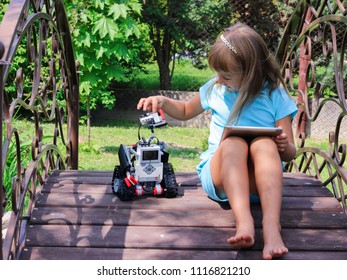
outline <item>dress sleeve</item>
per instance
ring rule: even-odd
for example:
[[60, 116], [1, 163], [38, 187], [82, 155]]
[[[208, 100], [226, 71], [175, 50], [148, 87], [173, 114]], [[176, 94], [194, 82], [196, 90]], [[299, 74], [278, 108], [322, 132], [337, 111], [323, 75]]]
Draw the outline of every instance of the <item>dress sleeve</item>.
[[273, 99], [275, 111], [275, 117], [276, 121], [290, 115], [292, 120], [294, 118], [298, 111], [298, 110], [297, 106], [292, 98], [288, 95], [284, 89], [281, 88], [275, 89], [280, 91], [280, 94], [273, 94], [274, 100]]
[[200, 95], [200, 99], [201, 105], [204, 110], [208, 110], [210, 109], [209, 100], [213, 90], [215, 81], [215, 77], [214, 79], [212, 79], [203, 85], [199, 90]]

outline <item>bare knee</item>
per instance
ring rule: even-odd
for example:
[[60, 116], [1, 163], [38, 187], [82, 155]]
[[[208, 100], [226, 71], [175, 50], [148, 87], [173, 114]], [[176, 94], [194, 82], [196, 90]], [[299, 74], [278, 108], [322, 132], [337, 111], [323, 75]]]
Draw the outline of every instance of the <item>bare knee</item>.
[[228, 174], [230, 169], [237, 169], [243, 166], [247, 166], [248, 150], [249, 150], [248, 143], [243, 139], [239, 137], [229, 137], [222, 142], [213, 156], [211, 162], [211, 173], [214, 183], [216, 187], [222, 187], [223, 177], [224, 179], [227, 172]]
[[280, 158], [276, 143], [274, 142], [272, 138], [268, 137], [258, 137], [253, 140], [250, 144], [250, 157], [252, 158], [253, 162], [260, 161], [274, 161], [278, 163], [280, 163]]
[[262, 185], [272, 185], [276, 180], [276, 184], [280, 184], [282, 179], [282, 165], [280, 157], [275, 142], [270, 138], [258, 138], [251, 142], [250, 147], [250, 156], [252, 160], [254, 168], [254, 173], [256, 184], [257, 186]]
[[238, 156], [238, 154], [244, 155], [248, 155], [249, 146], [248, 142], [244, 139], [240, 137], [230, 137], [226, 139], [220, 144], [219, 149], [222, 155], [230, 156], [228, 155]]

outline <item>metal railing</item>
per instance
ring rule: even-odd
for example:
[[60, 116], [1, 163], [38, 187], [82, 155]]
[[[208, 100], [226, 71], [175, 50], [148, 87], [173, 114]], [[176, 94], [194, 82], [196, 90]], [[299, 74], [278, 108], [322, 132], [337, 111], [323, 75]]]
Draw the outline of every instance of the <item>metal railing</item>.
[[[347, 105], [346, 101], [347, 73], [347, 2], [338, 0], [312, 1], [304, 0], [298, 4], [284, 32], [276, 55], [282, 63], [284, 75], [290, 92], [298, 94], [299, 113], [296, 120], [297, 154], [296, 159], [287, 166], [289, 172], [300, 172], [312, 175], [322, 181], [324, 186], [328, 187], [340, 202], [345, 212], [347, 213], [346, 201], [347, 197], [347, 174], [345, 161], [346, 157], [346, 139], [340, 139], [341, 124], [347, 120]], [[308, 126], [318, 121], [324, 107], [333, 104], [338, 110], [336, 121], [330, 124], [326, 148], [308, 147], [307, 142]]]
[[[11, 181], [12, 191], [9, 199], [12, 203], [12, 214], [4, 243], [0, 252], [0, 259], [17, 259], [25, 240], [25, 230], [37, 194], [46, 177], [53, 169], [78, 168], [78, 80], [73, 50], [63, 0], [12, 0], [0, 26], [0, 108], [4, 123], [0, 128], [2, 137], [0, 141], [2, 148], [0, 180], [4, 183], [4, 175], [11, 149], [14, 150], [15, 175]], [[298, 95], [300, 109], [295, 125], [298, 151], [296, 159], [287, 165], [288, 172], [303, 172], [317, 177], [332, 191], [346, 212], [346, 192], [347, 172], [345, 168], [346, 145], [340, 137], [341, 124], [347, 115], [346, 94], [346, 63], [347, 35], [346, 1], [305, 1], [298, 4], [282, 36], [277, 52], [277, 56], [281, 62], [289, 90]], [[320, 113], [326, 105], [332, 103], [340, 109], [336, 122], [331, 124], [331, 131], [328, 136], [328, 149], [307, 146], [307, 127], [318, 119]], [[34, 126], [30, 150], [31, 158], [28, 163], [22, 162], [24, 129], [16, 126], [17, 122], [16, 118], [19, 109], [22, 117], [29, 115], [34, 121]], [[52, 132], [43, 134], [42, 119], [52, 123]], [[0, 201], [5, 200], [6, 195], [0, 190]], [[0, 221], [4, 211], [1, 206]]]
[[[12, 204], [10, 220], [0, 254], [0, 259], [16, 259], [26, 236], [24, 234], [27, 222], [30, 218], [37, 191], [43, 183], [48, 174], [54, 169], [78, 169], [78, 118], [79, 98], [78, 79], [67, 17], [65, 11], [63, 0], [11, 0], [0, 26], [0, 90], [1, 96], [0, 113], [3, 118], [0, 134], [3, 135], [1, 142], [2, 149], [0, 178], [4, 186], [5, 176], [11, 167], [14, 173], [13, 179], [9, 180], [12, 185], [12, 192], [8, 198]], [[23, 146], [24, 138], [29, 133], [26, 128], [17, 127], [18, 116], [25, 116], [33, 120], [34, 126], [31, 130], [31, 145]], [[50, 123], [50, 132], [43, 133], [43, 122]], [[25, 163], [23, 156], [24, 152], [29, 156], [29, 160]], [[5, 199], [6, 194], [1, 191], [1, 202]], [[0, 217], [2, 218], [3, 207], [1, 207]]]

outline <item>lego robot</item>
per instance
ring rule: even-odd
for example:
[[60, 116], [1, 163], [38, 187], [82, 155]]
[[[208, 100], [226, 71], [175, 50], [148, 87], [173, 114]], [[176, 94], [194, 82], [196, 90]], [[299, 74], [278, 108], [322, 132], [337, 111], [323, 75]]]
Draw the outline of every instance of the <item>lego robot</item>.
[[[149, 195], [157, 196], [162, 195], [168, 198], [173, 198], [177, 196], [178, 192], [178, 186], [172, 164], [168, 162], [169, 155], [165, 150], [166, 145], [154, 135], [154, 128], [167, 125], [163, 111], [160, 109], [158, 113], [148, 113], [139, 117], [140, 124], [138, 136], [139, 140], [135, 145], [129, 147], [121, 144], [119, 148], [118, 155], [120, 165], [116, 165], [114, 171], [112, 181], [112, 188], [114, 193], [118, 196], [120, 200], [125, 201], [131, 200], [138, 196]], [[150, 128], [152, 133], [148, 140], [140, 136], [140, 128], [143, 126]]]

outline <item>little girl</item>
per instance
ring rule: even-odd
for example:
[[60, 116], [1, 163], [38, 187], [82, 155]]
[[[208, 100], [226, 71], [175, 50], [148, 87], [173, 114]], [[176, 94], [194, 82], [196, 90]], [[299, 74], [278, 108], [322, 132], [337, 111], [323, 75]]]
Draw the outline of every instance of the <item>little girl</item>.
[[[156, 111], [161, 108], [170, 116], [179, 120], [188, 120], [200, 114], [205, 110], [212, 110], [208, 148], [201, 156], [201, 161], [197, 168], [202, 185], [209, 197], [217, 201], [228, 201], [233, 211], [236, 221], [236, 234], [226, 240], [235, 249], [248, 248], [253, 246], [255, 241], [255, 232], [254, 223], [250, 208], [250, 202], [261, 203], [264, 247], [263, 252], [263, 259], [270, 259], [282, 256], [288, 252], [281, 236], [280, 215], [282, 200], [282, 181], [283, 177], [281, 161], [289, 161], [294, 158], [296, 151], [294, 143], [291, 121], [297, 111], [297, 107], [285, 90], [279, 66], [274, 58], [269, 52], [263, 39], [251, 28], [243, 24], [238, 23], [227, 29], [217, 39], [210, 52], [208, 61], [211, 68], [216, 71], [217, 76], [201, 87], [199, 93], [186, 102], [175, 100], [162, 96], [154, 96], [140, 99], [137, 109]], [[257, 137], [250, 139], [233, 136], [221, 141], [224, 125], [272, 127], [282, 127], [283, 131], [278, 137]]]

